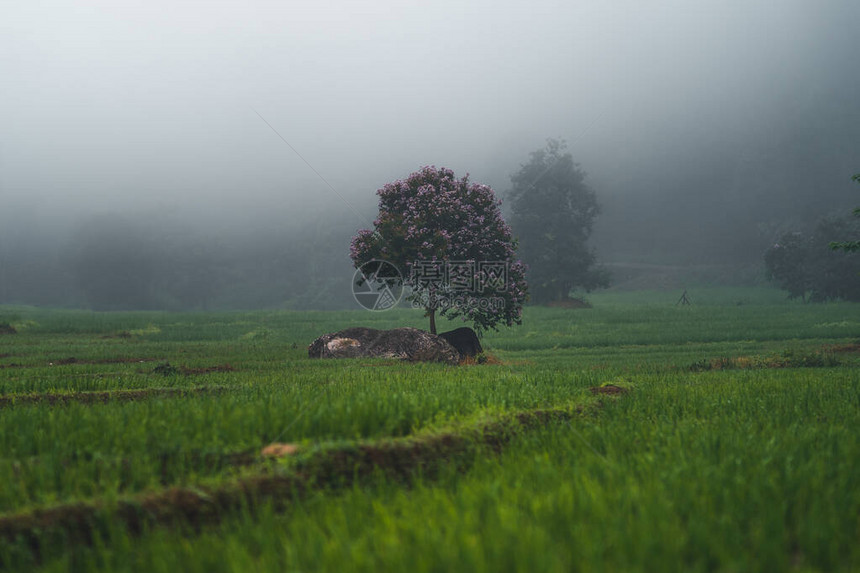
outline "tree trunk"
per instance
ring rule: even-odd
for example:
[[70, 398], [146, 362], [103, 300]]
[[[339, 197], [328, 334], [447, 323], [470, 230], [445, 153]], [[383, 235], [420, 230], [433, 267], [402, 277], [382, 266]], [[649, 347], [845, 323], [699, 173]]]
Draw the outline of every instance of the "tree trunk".
[[436, 308], [431, 308], [427, 310], [430, 320], [430, 333], [434, 335], [437, 334], [436, 327], [435, 314]]
[[557, 302], [562, 302], [567, 300], [569, 292], [569, 288], [565, 289], [565, 284], [558, 284], [557, 289], [555, 297]]

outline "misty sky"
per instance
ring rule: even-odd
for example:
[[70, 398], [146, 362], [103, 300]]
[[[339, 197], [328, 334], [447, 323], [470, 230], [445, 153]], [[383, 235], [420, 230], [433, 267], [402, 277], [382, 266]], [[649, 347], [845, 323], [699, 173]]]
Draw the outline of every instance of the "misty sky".
[[[641, 192], [643, 175], [682, 168], [718, 148], [759, 148], [793, 116], [836, 110], [857, 126], [860, 2], [763, 1], [419, 2], [367, 1], [207, 2], [47, 2], [13, 0], [0, 6], [0, 200], [0, 219], [28, 217], [43, 221], [113, 210], [199, 209], [203, 213], [278, 213], [288, 225], [308, 208], [350, 212], [338, 195], [361, 205], [373, 204], [375, 189], [426, 164], [444, 165], [504, 191], [510, 174], [548, 137], [563, 137], [600, 191], [617, 194]], [[258, 111], [337, 190], [337, 195], [257, 116]]]

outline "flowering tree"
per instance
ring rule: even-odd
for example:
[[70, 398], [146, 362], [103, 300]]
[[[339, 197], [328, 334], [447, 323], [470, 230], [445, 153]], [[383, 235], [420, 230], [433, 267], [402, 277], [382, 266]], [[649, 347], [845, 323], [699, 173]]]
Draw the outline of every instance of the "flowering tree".
[[517, 245], [499, 210], [500, 203], [489, 186], [468, 182], [468, 176], [458, 180], [450, 169], [427, 166], [403, 179], [387, 184], [377, 191], [379, 198], [379, 213], [372, 230], [360, 230], [352, 241], [350, 255], [356, 269], [371, 260], [386, 260], [399, 268], [413, 305], [424, 308], [430, 320], [430, 332], [436, 334], [435, 314], [452, 319], [459, 317], [464, 321], [472, 321], [477, 332], [503, 325], [521, 324], [522, 306], [527, 297], [524, 265], [515, 256]]

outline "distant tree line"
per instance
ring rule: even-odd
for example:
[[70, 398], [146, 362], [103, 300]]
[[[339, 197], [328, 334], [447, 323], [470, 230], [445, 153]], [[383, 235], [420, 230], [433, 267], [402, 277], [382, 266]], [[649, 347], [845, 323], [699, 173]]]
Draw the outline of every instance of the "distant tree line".
[[835, 300], [860, 301], [860, 252], [843, 253], [832, 249], [831, 244], [860, 234], [860, 222], [849, 217], [824, 218], [809, 232], [796, 231], [783, 234], [765, 253], [764, 260], [768, 278], [780, 288], [788, 292], [789, 298], [800, 298], [805, 301], [816, 302]]
[[[598, 262], [592, 239], [617, 262], [629, 256], [633, 263], [764, 265], [768, 277], [791, 296], [807, 300], [858, 299], [855, 291], [860, 219], [830, 218], [810, 230], [803, 222], [850, 200], [842, 183], [831, 178], [833, 156], [843, 162], [843, 151], [853, 147], [795, 137], [790, 129], [776, 145], [750, 149], [748, 161], [740, 162], [730, 152], [675, 178], [675, 186], [662, 190], [646, 187], [613, 197], [596, 194], [562, 142], [550, 140], [544, 148], [536, 150], [514, 174], [502, 210], [519, 244], [519, 256], [527, 266], [532, 302], [544, 303], [605, 286], [609, 277]], [[353, 270], [347, 246], [356, 230], [365, 225], [349, 213], [338, 216], [328, 211], [311, 220], [295, 213], [282, 213], [279, 221], [240, 223], [192, 220], [168, 214], [108, 215], [90, 218], [71, 229], [55, 228], [46, 220], [37, 228], [32, 217], [16, 217], [9, 208], [0, 213], [0, 302], [106, 309], [356, 308], [349, 287]], [[611, 232], [591, 234], [602, 209], [615, 222]], [[829, 249], [831, 243], [854, 254]], [[803, 156], [816, 158], [812, 165], [801, 160]], [[646, 173], [642, 181], [658, 181]]]
[[341, 221], [287, 228], [266, 226], [243, 230], [220, 230], [216, 224], [209, 229], [192, 228], [176, 220], [168, 222], [114, 214], [90, 218], [68, 236], [49, 243], [22, 243], [12, 249], [0, 244], [0, 303], [18, 303], [90, 308], [97, 310], [190, 310], [268, 308], [349, 308], [354, 304], [349, 289], [352, 270], [345, 248], [353, 228]]

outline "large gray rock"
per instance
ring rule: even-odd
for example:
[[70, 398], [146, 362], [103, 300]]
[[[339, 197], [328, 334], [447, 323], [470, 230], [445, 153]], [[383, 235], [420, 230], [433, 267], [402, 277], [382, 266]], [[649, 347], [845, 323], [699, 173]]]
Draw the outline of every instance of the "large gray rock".
[[449, 364], [457, 364], [460, 357], [458, 351], [443, 338], [418, 329], [406, 327], [389, 330], [380, 330], [362, 327], [353, 327], [334, 333], [325, 334], [316, 339], [308, 348], [309, 358], [343, 358], [366, 357], [393, 358], [411, 361], [420, 361], [441, 362]]

